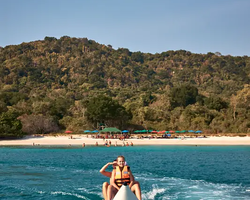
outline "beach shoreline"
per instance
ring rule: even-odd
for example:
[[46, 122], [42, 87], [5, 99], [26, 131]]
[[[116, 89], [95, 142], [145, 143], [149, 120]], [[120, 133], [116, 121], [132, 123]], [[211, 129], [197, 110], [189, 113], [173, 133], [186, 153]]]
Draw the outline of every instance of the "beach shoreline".
[[187, 137], [183, 138], [183, 137], [167, 139], [165, 138], [146, 138], [138, 139], [134, 138], [126, 139], [124, 141], [117, 139], [105, 139], [93, 138], [81, 135], [73, 135], [71, 140], [71, 136], [27, 136], [21, 139], [7, 140], [0, 140], [0, 146], [27, 146], [31, 145], [32, 146], [38, 145], [47, 146], [73, 146], [78, 145], [82, 146], [84, 143], [86, 146], [91, 145], [95, 145], [97, 141], [98, 146], [104, 146], [105, 140], [111, 141], [111, 147], [117, 142], [117, 146], [123, 146], [123, 143], [131, 145], [131, 141], [135, 146], [142, 145], [250, 145], [250, 136], [242, 137], [224, 137], [226, 136], [218, 137], [213, 137], [199, 138], [201, 137], [193, 138]]

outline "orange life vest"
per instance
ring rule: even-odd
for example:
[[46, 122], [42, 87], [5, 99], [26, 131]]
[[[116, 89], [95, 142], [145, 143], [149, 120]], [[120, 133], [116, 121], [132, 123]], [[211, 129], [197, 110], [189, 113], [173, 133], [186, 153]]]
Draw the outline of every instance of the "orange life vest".
[[123, 171], [121, 171], [119, 166], [116, 166], [115, 182], [119, 188], [120, 187], [121, 187], [125, 181], [129, 186], [130, 182], [130, 173], [128, 169], [128, 166], [124, 166], [122, 170]]

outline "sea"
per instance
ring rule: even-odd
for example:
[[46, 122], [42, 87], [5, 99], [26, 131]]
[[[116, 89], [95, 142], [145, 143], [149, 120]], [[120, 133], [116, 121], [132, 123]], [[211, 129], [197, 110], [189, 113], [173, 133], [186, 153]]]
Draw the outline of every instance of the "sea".
[[[137, 146], [121, 147], [87, 146], [83, 148], [79, 146], [2, 146], [0, 149], [0, 200], [75, 200], [79, 199], [90, 200], [102, 200], [102, 183], [110, 180], [99, 173], [99, 170], [108, 162], [112, 162], [117, 156], [121, 155], [125, 156], [126, 161], [130, 168], [136, 180], [140, 182], [143, 200], [201, 200], [232, 199], [239, 200], [250, 200], [250, 146]], [[112, 170], [111, 167], [106, 170]]]

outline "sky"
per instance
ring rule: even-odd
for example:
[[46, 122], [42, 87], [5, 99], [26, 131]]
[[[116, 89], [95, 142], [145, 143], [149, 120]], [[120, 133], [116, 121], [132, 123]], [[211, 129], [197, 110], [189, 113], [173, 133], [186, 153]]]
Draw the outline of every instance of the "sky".
[[127, 48], [133, 52], [140, 51], [146, 53], [159, 53], [171, 50], [186, 50], [195, 53], [219, 52], [223, 55], [243, 56], [245, 55], [250, 56], [250, 0], [39, 0], [0, 0], [0, 46], [14, 45], [37, 40], [42, 40], [47, 36], [59, 38], [63, 36], [67, 36], [79, 38], [87, 38], [95, 41], [101, 44], [112, 45], [114, 49], [121, 48]]

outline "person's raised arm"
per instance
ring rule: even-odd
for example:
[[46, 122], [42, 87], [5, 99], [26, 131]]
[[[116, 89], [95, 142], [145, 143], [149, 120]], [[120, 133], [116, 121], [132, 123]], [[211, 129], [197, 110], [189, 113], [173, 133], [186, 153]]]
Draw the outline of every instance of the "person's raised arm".
[[105, 171], [109, 165], [113, 165], [113, 162], [110, 162], [106, 164], [101, 168], [100, 172], [101, 174], [110, 178], [111, 176], [111, 172], [109, 172]]
[[116, 172], [115, 168], [112, 172], [111, 178], [110, 181], [110, 185], [111, 185], [117, 189], [118, 191], [120, 189], [115, 182], [115, 176]]

